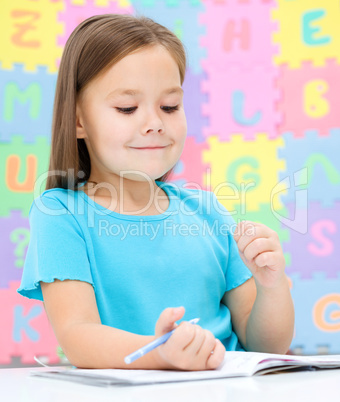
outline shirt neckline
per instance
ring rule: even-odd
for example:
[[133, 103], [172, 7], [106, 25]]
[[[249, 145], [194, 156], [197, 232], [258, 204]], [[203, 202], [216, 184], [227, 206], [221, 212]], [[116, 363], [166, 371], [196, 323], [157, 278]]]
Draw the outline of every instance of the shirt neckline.
[[[124, 220], [137, 221], [143, 221], [162, 220], [167, 218], [175, 212], [174, 199], [174, 195], [171, 194], [171, 186], [164, 182], [155, 181], [157, 186], [161, 188], [165, 192], [168, 197], [169, 201], [169, 205], [166, 211], [161, 214], [153, 215], [135, 215], [121, 214], [106, 208], [100, 204], [96, 202], [83, 191], [82, 190], [78, 191], [78, 192], [89, 205], [93, 208], [100, 211], [100, 214], [113, 216], [118, 219]], [[79, 188], [86, 184], [86, 181], [78, 185]]]

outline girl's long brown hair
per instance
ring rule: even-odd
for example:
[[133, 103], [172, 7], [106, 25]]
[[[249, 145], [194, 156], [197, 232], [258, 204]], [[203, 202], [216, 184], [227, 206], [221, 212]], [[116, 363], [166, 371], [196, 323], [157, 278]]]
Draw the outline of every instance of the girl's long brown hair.
[[[65, 46], [59, 68], [54, 104], [49, 169], [46, 185], [46, 189], [61, 188], [77, 190], [78, 184], [87, 181], [90, 176], [91, 168], [90, 158], [85, 141], [76, 137], [76, 104], [80, 91], [93, 79], [132, 52], [147, 46], [160, 45], [167, 49], [178, 65], [180, 74], [181, 86], [184, 82], [186, 67], [186, 52], [183, 44], [170, 30], [145, 16], [136, 16], [125, 14], [106, 14], [90, 17], [77, 26], [70, 36]], [[166, 181], [172, 170], [171, 170], [157, 180]]]

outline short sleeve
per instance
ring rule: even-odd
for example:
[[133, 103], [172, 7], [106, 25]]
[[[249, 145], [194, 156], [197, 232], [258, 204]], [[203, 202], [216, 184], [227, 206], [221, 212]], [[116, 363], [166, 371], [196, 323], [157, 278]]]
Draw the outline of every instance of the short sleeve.
[[56, 279], [63, 280], [67, 279], [84, 281], [93, 284], [86, 244], [82, 230], [74, 215], [66, 208], [60, 200], [45, 196], [41, 196], [34, 200], [29, 213], [30, 235], [30, 239], [26, 255], [20, 287], [18, 288], [17, 292], [26, 297], [43, 301], [43, 297], [40, 285], [40, 281], [47, 282], [52, 282]]
[[242, 260], [239, 253], [236, 241], [234, 239], [233, 234], [236, 227], [236, 223], [233, 217], [228, 211], [217, 199], [216, 195], [213, 193], [213, 200], [216, 212], [220, 214], [223, 219], [223, 224], [228, 228], [227, 232], [228, 246], [228, 251], [227, 264], [225, 272], [226, 282], [226, 287], [225, 291], [228, 291], [239, 286], [252, 277], [252, 273]]

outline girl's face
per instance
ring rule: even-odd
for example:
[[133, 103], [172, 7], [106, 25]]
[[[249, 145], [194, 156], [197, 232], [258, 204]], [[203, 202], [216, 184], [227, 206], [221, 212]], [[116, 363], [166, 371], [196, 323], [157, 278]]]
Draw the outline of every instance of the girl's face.
[[154, 180], [160, 177], [172, 168], [178, 160], [183, 149], [187, 131], [186, 117], [183, 107], [183, 92], [181, 88], [179, 70], [178, 66], [167, 50], [160, 46], [155, 46], [139, 50], [132, 54], [128, 55], [92, 81], [86, 86], [77, 104], [77, 138], [84, 138], [91, 160], [91, 175], [90, 180], [110, 182], [114, 175], [137, 181]]

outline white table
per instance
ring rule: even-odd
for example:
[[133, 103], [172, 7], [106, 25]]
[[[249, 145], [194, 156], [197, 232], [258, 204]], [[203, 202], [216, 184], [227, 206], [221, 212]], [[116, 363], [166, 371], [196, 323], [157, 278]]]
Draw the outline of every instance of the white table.
[[0, 369], [0, 400], [8, 402], [17, 401], [51, 402], [104, 401], [173, 402], [187, 401], [222, 402], [258, 402], [279, 402], [306, 401], [310, 402], [331, 401], [340, 401], [340, 369], [333, 370], [311, 371], [272, 374], [246, 378], [235, 378], [179, 383], [121, 387], [98, 387], [85, 385], [64, 381], [29, 376], [31, 370], [46, 370], [42, 368], [16, 368], [14, 369]]

